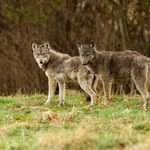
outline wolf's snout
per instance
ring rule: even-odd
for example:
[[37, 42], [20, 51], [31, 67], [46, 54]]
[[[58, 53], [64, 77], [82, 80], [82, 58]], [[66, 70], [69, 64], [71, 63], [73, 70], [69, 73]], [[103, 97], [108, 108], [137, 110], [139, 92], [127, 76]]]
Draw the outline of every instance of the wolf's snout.
[[86, 61], [82, 62], [82, 65], [86, 65], [90, 62], [89, 61]]
[[43, 64], [43, 62], [44, 61], [40, 60], [40, 64]]

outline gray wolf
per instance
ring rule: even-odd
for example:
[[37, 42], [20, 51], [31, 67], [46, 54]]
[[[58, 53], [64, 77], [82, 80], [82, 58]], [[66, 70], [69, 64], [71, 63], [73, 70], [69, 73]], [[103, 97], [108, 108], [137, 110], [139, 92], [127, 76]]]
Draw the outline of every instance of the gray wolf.
[[93, 41], [89, 45], [85, 44], [78, 43], [79, 55], [80, 55], [81, 63], [86, 66], [90, 70], [102, 81], [104, 93], [104, 104], [106, 104], [107, 105], [110, 101], [111, 87], [114, 80], [118, 80], [125, 79], [129, 78], [132, 79], [135, 84], [136, 87], [141, 94], [145, 103], [144, 104], [144, 109], [148, 108], [148, 103], [150, 99], [148, 89], [149, 84], [150, 80], [149, 81], [150, 75], [150, 59], [143, 55], [135, 51], [127, 50], [118, 52], [112, 51], [97, 51]]
[[69, 80], [73, 80], [79, 84], [81, 88], [82, 89], [90, 96], [91, 100], [91, 105], [99, 103], [98, 102], [98, 95], [96, 89], [97, 84], [97, 80], [94, 76], [94, 74], [89, 71], [84, 65], [82, 65], [79, 57], [72, 57], [66, 54], [63, 54], [55, 51], [51, 48], [49, 43], [47, 41], [45, 44], [39, 45], [35, 43], [32, 43], [32, 48], [34, 57], [38, 65], [45, 73], [48, 78], [48, 83], [49, 89], [48, 94], [48, 98], [45, 104], [47, 104], [51, 102], [54, 95], [57, 84], [58, 82], [59, 90], [59, 105], [63, 105], [64, 104], [64, 100], [66, 83], [71, 81]]

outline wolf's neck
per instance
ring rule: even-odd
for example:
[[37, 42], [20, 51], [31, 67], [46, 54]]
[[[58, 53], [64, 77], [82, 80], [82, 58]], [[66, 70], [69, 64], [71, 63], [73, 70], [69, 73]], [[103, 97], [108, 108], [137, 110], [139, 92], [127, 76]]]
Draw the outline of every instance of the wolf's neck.
[[93, 65], [91, 66], [95, 68], [95, 65], [98, 64], [99, 59], [98, 55], [99, 57], [99, 51], [96, 51], [95, 57], [92, 62], [91, 64]]
[[66, 54], [62, 54], [62, 53], [51, 50], [51, 54], [48, 62], [46, 62], [48, 63], [43, 66], [43, 70], [47, 71], [46, 70], [47, 68], [52, 69], [50, 70], [56, 71], [58, 67], [60, 67], [61, 66], [63, 61], [71, 57], [72, 56], [70, 56]]
[[100, 55], [99, 51], [96, 51], [95, 57], [92, 62], [90, 62], [88, 66], [91, 71], [95, 73], [93, 74], [98, 74], [99, 72], [99, 64], [100, 66], [99, 62], [99, 58], [100, 60], [99, 55]]

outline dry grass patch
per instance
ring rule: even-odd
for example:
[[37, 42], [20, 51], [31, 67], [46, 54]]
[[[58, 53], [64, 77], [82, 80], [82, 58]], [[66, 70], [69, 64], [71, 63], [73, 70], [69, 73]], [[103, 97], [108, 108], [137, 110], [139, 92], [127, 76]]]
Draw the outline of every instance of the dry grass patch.
[[40, 150], [49, 149], [56, 149], [54, 148], [63, 149], [80, 148], [81, 145], [85, 143], [86, 144], [90, 146], [91, 148], [93, 144], [93, 140], [94, 140], [98, 130], [100, 127], [101, 126], [97, 126], [97, 120], [92, 118], [93, 117], [86, 117], [82, 122], [75, 127], [72, 131], [66, 132], [60, 132], [54, 133], [52, 132], [47, 135], [45, 135], [39, 138], [38, 143], [39, 143], [38, 147]]

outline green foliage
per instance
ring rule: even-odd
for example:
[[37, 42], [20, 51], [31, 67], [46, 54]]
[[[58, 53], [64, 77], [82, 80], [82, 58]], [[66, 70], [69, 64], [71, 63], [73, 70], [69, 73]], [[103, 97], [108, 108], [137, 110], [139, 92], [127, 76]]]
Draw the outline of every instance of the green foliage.
[[23, 131], [21, 127], [17, 127], [9, 131], [8, 136], [21, 136], [23, 133]]
[[132, 127], [136, 130], [138, 130], [149, 131], [150, 129], [150, 123], [141, 123], [139, 124], [133, 126], [135, 127]]
[[62, 6], [62, 1], [60, 0], [55, 0], [56, 7], [59, 8]]
[[150, 0], [145, 0], [146, 1], [150, 6]]
[[106, 148], [110, 148], [114, 147], [117, 143], [117, 139], [118, 139], [120, 138], [116, 136], [115, 138], [114, 135], [111, 133], [106, 133], [104, 134], [99, 136], [99, 137], [100, 138], [95, 141], [97, 146], [97, 149]]
[[28, 115], [26, 114], [13, 114], [13, 118], [16, 120], [21, 120], [25, 119]]

